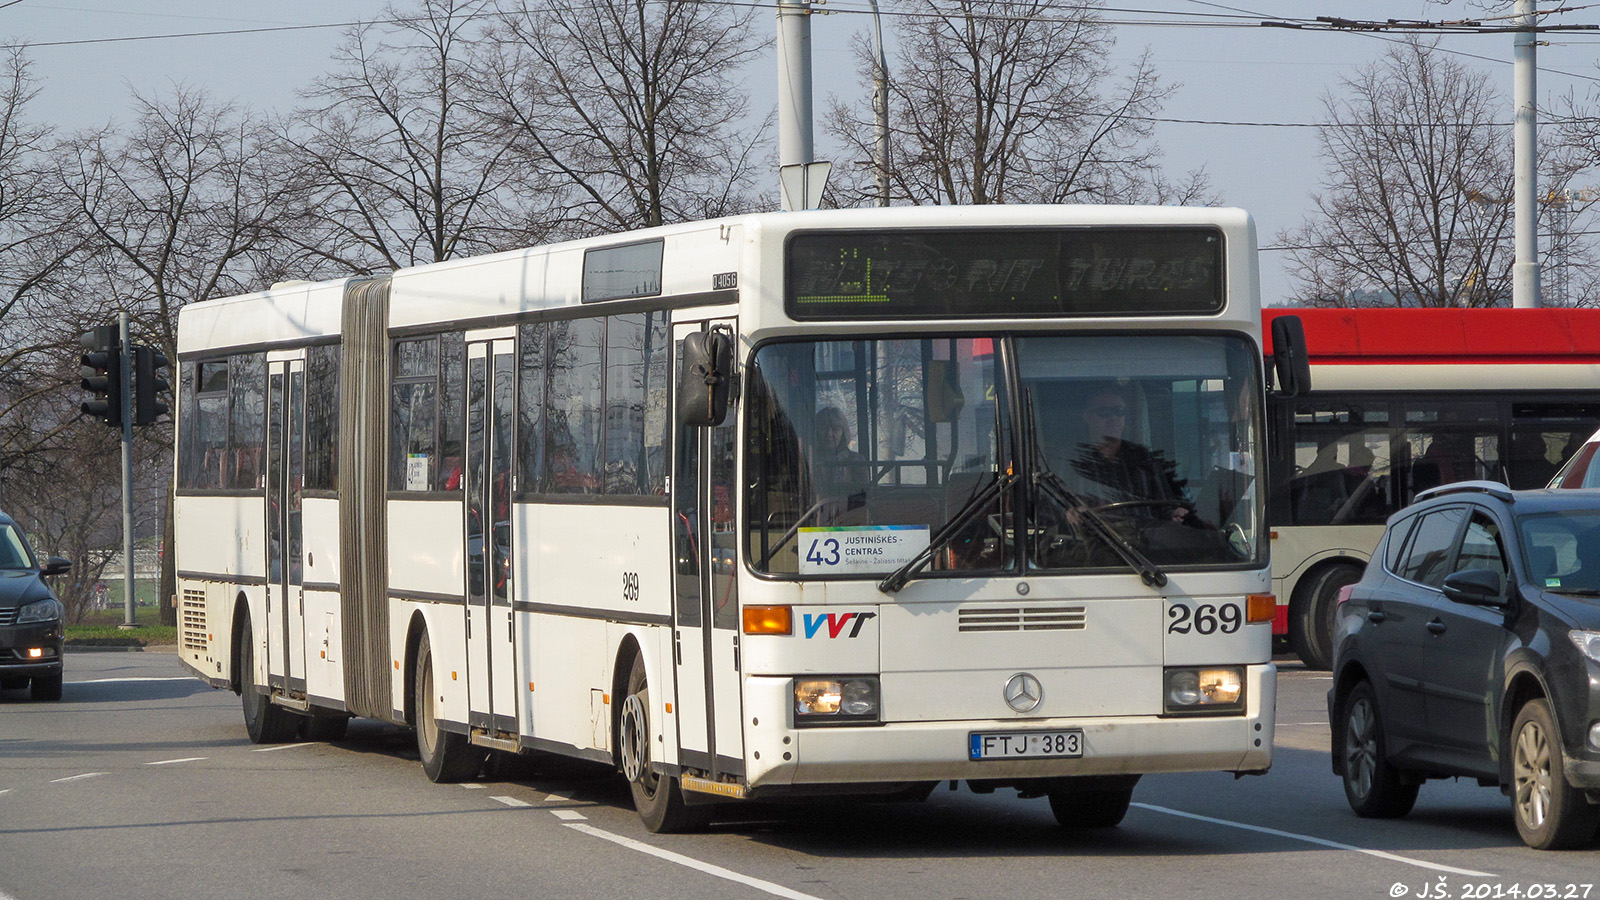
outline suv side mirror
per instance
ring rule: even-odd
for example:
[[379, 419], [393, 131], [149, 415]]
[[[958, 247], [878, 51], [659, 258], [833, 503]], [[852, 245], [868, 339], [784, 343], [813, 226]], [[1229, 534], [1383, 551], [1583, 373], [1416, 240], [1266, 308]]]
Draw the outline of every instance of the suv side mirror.
[[40, 569], [43, 576], [54, 576], [67, 573], [70, 569], [72, 565], [71, 561], [65, 558], [58, 556], [51, 556], [46, 559], [45, 565]]
[[1446, 577], [1442, 585], [1442, 590], [1446, 597], [1454, 602], [1472, 605], [1485, 606], [1497, 609], [1505, 609], [1510, 605], [1505, 593], [1505, 578], [1500, 572], [1484, 569], [1470, 569], [1453, 573]]
[[685, 336], [682, 345], [680, 374], [678, 384], [679, 417], [682, 424], [690, 426], [716, 426], [722, 424], [728, 411], [732, 376], [732, 335], [727, 329], [717, 328], [710, 331], [694, 332]]

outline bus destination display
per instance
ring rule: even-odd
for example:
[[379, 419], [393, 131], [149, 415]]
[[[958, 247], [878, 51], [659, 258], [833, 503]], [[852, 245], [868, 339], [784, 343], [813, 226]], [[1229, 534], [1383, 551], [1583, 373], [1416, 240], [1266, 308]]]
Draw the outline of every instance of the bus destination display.
[[1213, 228], [1097, 228], [1044, 230], [963, 229], [889, 232], [813, 232], [796, 234], [789, 241], [785, 304], [791, 317], [804, 320], [1206, 314], [1222, 310], [1222, 238]]

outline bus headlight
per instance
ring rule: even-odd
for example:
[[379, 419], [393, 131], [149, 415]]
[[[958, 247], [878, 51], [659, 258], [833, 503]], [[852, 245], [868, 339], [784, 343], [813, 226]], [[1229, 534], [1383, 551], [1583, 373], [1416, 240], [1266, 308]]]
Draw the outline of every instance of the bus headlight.
[[1167, 669], [1165, 675], [1164, 712], [1169, 715], [1182, 715], [1186, 714], [1211, 715], [1236, 713], [1244, 710], [1244, 673], [1242, 667], [1186, 667]]
[[876, 722], [879, 717], [879, 682], [876, 676], [851, 676], [834, 678], [797, 678], [795, 682], [795, 713], [796, 725], [857, 724]]

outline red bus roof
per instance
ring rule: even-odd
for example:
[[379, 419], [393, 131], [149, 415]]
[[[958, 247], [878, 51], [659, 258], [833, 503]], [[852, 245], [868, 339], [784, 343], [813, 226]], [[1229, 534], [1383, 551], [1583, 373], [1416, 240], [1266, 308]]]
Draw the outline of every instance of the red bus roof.
[[1365, 308], [1311, 309], [1277, 308], [1263, 311], [1265, 352], [1271, 354], [1271, 320], [1280, 315], [1298, 315], [1302, 320], [1312, 364], [1324, 364], [1600, 363], [1600, 309], [1555, 309]]

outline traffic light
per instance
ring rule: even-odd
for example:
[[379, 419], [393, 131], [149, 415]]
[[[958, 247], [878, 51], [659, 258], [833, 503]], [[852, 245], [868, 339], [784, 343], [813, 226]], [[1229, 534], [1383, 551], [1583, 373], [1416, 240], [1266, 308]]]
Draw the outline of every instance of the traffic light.
[[81, 386], [92, 394], [91, 399], [81, 404], [81, 411], [115, 428], [121, 428], [122, 397], [120, 343], [117, 326], [111, 325], [93, 327], [81, 336], [80, 342], [87, 351], [80, 357], [82, 378]]
[[141, 426], [150, 424], [168, 412], [169, 406], [158, 396], [171, 390], [169, 381], [159, 373], [169, 365], [168, 358], [153, 346], [137, 345], [133, 347], [134, 356], [133, 361], [134, 425]]

